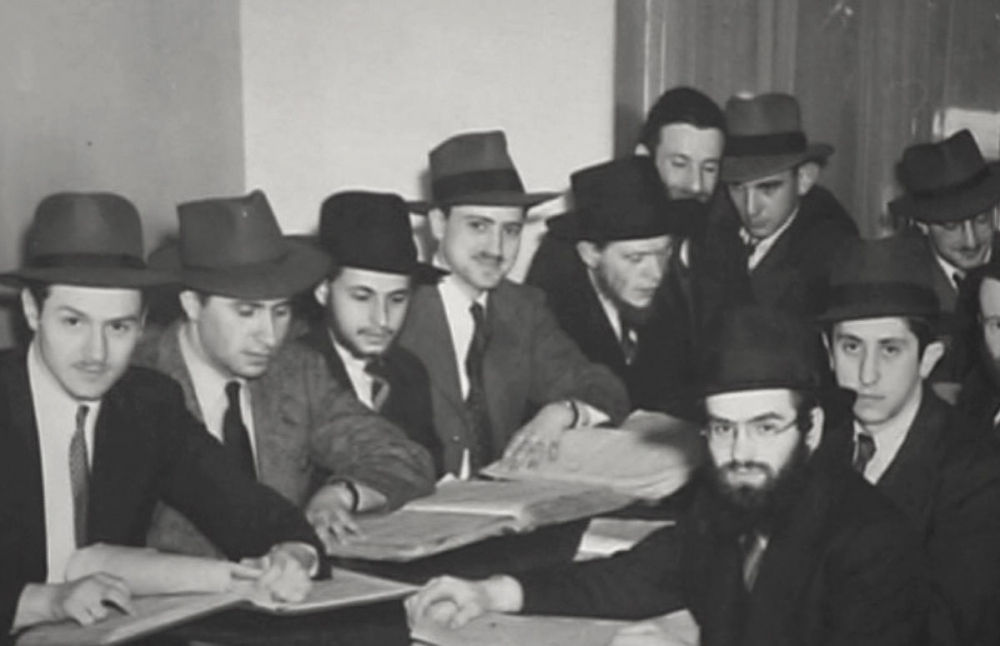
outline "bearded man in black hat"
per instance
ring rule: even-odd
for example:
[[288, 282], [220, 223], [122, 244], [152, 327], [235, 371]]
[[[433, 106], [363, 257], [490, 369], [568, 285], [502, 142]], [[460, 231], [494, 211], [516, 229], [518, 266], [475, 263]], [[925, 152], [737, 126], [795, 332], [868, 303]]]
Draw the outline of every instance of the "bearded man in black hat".
[[67, 565], [76, 550], [95, 543], [143, 547], [155, 504], [164, 500], [186, 513], [232, 559], [252, 557], [248, 563], [264, 570], [259, 580], [277, 599], [300, 600], [308, 593], [310, 572], [318, 571], [319, 541], [295, 506], [240, 471], [219, 444], [209, 439], [200, 423], [185, 409], [183, 395], [176, 382], [154, 371], [128, 366], [145, 321], [143, 289], [172, 281], [170, 276], [148, 270], [143, 258], [141, 223], [135, 207], [122, 196], [105, 193], [60, 193], [41, 201], [27, 239], [27, 257], [23, 269], [4, 275], [23, 286], [22, 304], [33, 338], [28, 348], [5, 352], [0, 358], [0, 595], [0, 635], [37, 623], [69, 619], [88, 625], [108, 616], [110, 605], [130, 609], [130, 590], [123, 579], [103, 572], [67, 581]]
[[1000, 616], [995, 612], [1000, 586], [1000, 454], [972, 424], [934, 394], [925, 382], [945, 349], [937, 334], [939, 304], [931, 286], [929, 251], [919, 238], [904, 235], [875, 241], [855, 240], [838, 250], [827, 307], [821, 318], [825, 325], [831, 365], [839, 386], [857, 393], [851, 420], [828, 434], [827, 450], [844, 464], [851, 464], [903, 511], [924, 542], [929, 561], [933, 595], [929, 626], [932, 644], [995, 644], [1000, 638]]
[[[207, 432], [221, 441], [244, 471], [303, 508], [322, 540], [329, 544], [356, 537], [356, 513], [395, 507], [433, 490], [434, 472], [431, 456], [397, 427], [358, 402], [353, 393], [331, 375], [322, 354], [296, 340], [286, 342], [291, 320], [291, 297], [313, 287], [328, 272], [329, 258], [309, 243], [284, 238], [264, 193], [255, 191], [246, 196], [207, 199], [179, 205], [179, 243], [154, 252], [149, 263], [175, 275], [183, 288], [179, 297], [185, 315], [157, 337], [147, 338], [136, 360], [168, 374], [183, 386], [188, 409], [205, 422]], [[175, 510], [160, 508], [149, 539], [151, 545], [191, 554], [212, 554], [216, 549]]]
[[434, 430], [429, 376], [420, 359], [394, 342], [405, 320], [411, 297], [417, 284], [435, 284], [444, 272], [418, 260], [407, 204], [397, 194], [349, 191], [333, 194], [321, 206], [318, 242], [331, 257], [332, 268], [314, 290], [315, 299], [324, 309], [323, 323], [312, 327], [301, 340], [325, 355], [332, 374], [355, 394], [360, 402], [404, 429], [412, 440], [424, 446], [435, 460], [437, 475], [443, 475], [441, 442]]
[[633, 408], [667, 413], [683, 417], [690, 416], [697, 374], [693, 350], [675, 318], [667, 316], [655, 297], [668, 271], [668, 265], [684, 235], [704, 214], [704, 205], [696, 200], [668, 200], [662, 189], [654, 164], [649, 157], [630, 157], [586, 168], [571, 175], [574, 211], [548, 220], [549, 234], [575, 244], [582, 271], [580, 277], [547, 291], [548, 301], [561, 325], [590, 359], [608, 366], [625, 382]]
[[[432, 620], [458, 626], [486, 611], [567, 615], [642, 620], [686, 607], [700, 626], [700, 645], [793, 646], [840, 644], [882, 646], [919, 644], [925, 619], [927, 591], [918, 539], [901, 513], [849, 468], [813, 457], [823, 435], [824, 413], [818, 402], [821, 362], [814, 333], [786, 314], [755, 307], [734, 310], [711, 347], [704, 392], [705, 434], [711, 461], [699, 482], [695, 500], [674, 526], [659, 530], [634, 547], [606, 559], [472, 581], [446, 577], [434, 579], [406, 602], [411, 621]], [[651, 623], [624, 628], [612, 644], [668, 645], [678, 643]]]

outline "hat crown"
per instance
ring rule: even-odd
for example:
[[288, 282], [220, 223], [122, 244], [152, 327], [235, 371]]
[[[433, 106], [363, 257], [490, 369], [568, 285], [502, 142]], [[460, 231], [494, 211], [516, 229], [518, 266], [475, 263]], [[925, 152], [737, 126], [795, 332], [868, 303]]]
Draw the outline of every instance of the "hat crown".
[[917, 144], [906, 148], [898, 168], [900, 182], [907, 191], [918, 196], [934, 193], [963, 185], [987, 174], [988, 168], [977, 143], [971, 132], [965, 129], [940, 142]]
[[128, 257], [141, 264], [144, 256], [141, 222], [138, 212], [132, 203], [124, 197], [111, 193], [80, 193], [66, 192], [51, 195], [43, 199], [37, 207], [26, 245], [27, 264], [31, 264], [47, 256], [78, 255], [95, 255]]
[[734, 96], [729, 99], [725, 107], [725, 116], [729, 134], [734, 137], [802, 133], [801, 112], [798, 100], [794, 96], [784, 93], [768, 93], [750, 97]]
[[405, 274], [412, 272], [418, 261], [408, 209], [403, 199], [396, 194], [361, 191], [346, 191], [329, 196], [321, 206], [319, 233], [320, 244], [333, 258], [338, 265]]
[[235, 267], [276, 261], [286, 255], [288, 250], [275, 216], [265, 194], [258, 189], [246, 196], [214, 198], [184, 203], [177, 206], [180, 223], [180, 257], [182, 265], [195, 268], [214, 269]]

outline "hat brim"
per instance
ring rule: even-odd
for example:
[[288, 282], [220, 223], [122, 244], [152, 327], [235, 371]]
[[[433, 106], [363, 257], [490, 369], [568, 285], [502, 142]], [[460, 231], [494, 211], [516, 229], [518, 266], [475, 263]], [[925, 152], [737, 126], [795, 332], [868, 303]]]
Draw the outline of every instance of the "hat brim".
[[220, 268], [194, 268], [184, 266], [181, 260], [179, 246], [175, 243], [164, 247], [152, 254], [149, 259], [149, 266], [175, 276], [174, 281], [188, 288], [214, 295], [240, 299], [263, 300], [287, 298], [312, 287], [326, 275], [330, 267], [330, 259], [326, 254], [303, 241], [286, 239], [286, 253], [277, 260], [266, 262]]
[[25, 282], [40, 282], [48, 284], [61, 284], [88, 287], [117, 288], [142, 288], [166, 285], [177, 282], [176, 277], [168, 273], [150, 269], [112, 268], [102, 267], [53, 267], [49, 268], [26, 268], [0, 274], [0, 282], [22, 287]]
[[[435, 284], [442, 278], [451, 272], [428, 263], [416, 262], [410, 268], [396, 267], [382, 267], [371, 265], [364, 265], [349, 263], [342, 263], [346, 267], [355, 267], [362, 269], [379, 272], [402, 275], [408, 275], [421, 284]], [[330, 252], [326, 251], [316, 234], [292, 234], [284, 237], [288, 240], [309, 246], [326, 255], [330, 262], [330, 268], [337, 262]]]
[[833, 146], [823, 143], [810, 144], [805, 151], [785, 154], [771, 155], [725, 156], [724, 155], [720, 172], [720, 180], [727, 183], [740, 183], [750, 181], [778, 173], [808, 161], [823, 161], [834, 152]]
[[989, 167], [989, 174], [984, 180], [968, 190], [952, 195], [929, 198], [921, 198], [908, 194], [891, 201], [887, 207], [896, 218], [908, 218], [930, 224], [961, 221], [973, 217], [990, 209], [1000, 202], [1000, 165], [994, 164]]
[[442, 201], [428, 200], [418, 200], [408, 201], [407, 205], [411, 212], [426, 215], [434, 208], [468, 204], [490, 206], [515, 206], [528, 208], [555, 198], [562, 194], [558, 192], [541, 192], [527, 193], [511, 191], [495, 191], [491, 192], [468, 194]]

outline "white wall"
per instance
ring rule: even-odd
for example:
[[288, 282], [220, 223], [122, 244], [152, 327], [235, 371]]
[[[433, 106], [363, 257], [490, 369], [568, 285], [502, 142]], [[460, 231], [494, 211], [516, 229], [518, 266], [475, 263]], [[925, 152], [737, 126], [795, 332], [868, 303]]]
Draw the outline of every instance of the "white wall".
[[613, 149], [614, 0], [243, 0], [241, 14], [246, 172], [246, 186], [265, 189], [286, 231], [306, 231], [315, 227], [320, 201], [329, 194], [348, 187], [390, 190], [416, 197], [419, 193], [428, 150], [452, 134], [466, 130], [500, 128], [506, 130], [513, 157], [529, 189], [564, 189], [571, 171], [610, 156]]

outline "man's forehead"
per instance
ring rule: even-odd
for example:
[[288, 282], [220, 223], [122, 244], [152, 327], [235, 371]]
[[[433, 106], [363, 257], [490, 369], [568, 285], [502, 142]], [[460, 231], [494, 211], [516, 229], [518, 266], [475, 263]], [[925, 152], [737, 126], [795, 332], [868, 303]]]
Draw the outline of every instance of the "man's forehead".
[[660, 138], [657, 152], [661, 154], [686, 154], [697, 153], [697, 156], [717, 159], [721, 158], [724, 144], [724, 134], [718, 128], [700, 128], [688, 123], [674, 122], [660, 128]]
[[142, 307], [142, 291], [136, 288], [94, 287], [63, 284], [54, 284], [50, 286], [46, 305], [55, 308], [66, 308], [91, 315], [109, 318], [137, 315]]
[[672, 245], [673, 237], [669, 235], [656, 236], [656, 237], [636, 239], [610, 241], [605, 249], [620, 254], [643, 253], [657, 252], [669, 249]]
[[364, 268], [345, 266], [340, 271], [335, 282], [349, 288], [364, 287], [377, 292], [390, 292], [408, 288], [411, 280], [409, 275], [391, 272], [387, 272]]
[[791, 181], [794, 169], [786, 169], [763, 177], [751, 179], [741, 182], [733, 182], [729, 184], [732, 186], [738, 186], [746, 188], [755, 188], [767, 185], [776, 185]]
[[484, 205], [480, 204], [457, 204], [450, 207], [450, 216], [455, 217], [473, 217], [486, 219], [498, 222], [520, 222], [525, 218], [526, 210], [525, 208], [518, 206]]
[[231, 297], [222, 295], [210, 294], [207, 302], [207, 306], [228, 307], [251, 306], [263, 308], [274, 308], [289, 304], [291, 301], [291, 296], [269, 299], [251, 299]]
[[837, 322], [833, 327], [834, 337], [841, 337], [848, 336], [864, 340], [910, 339], [910, 337], [917, 338], [904, 319], [899, 317], [881, 317], [877, 318], [857, 319]]
[[785, 415], [794, 410], [791, 390], [783, 388], [768, 388], [719, 393], [706, 397], [705, 404], [707, 414], [711, 417], [733, 420], [750, 419], [770, 414]]

